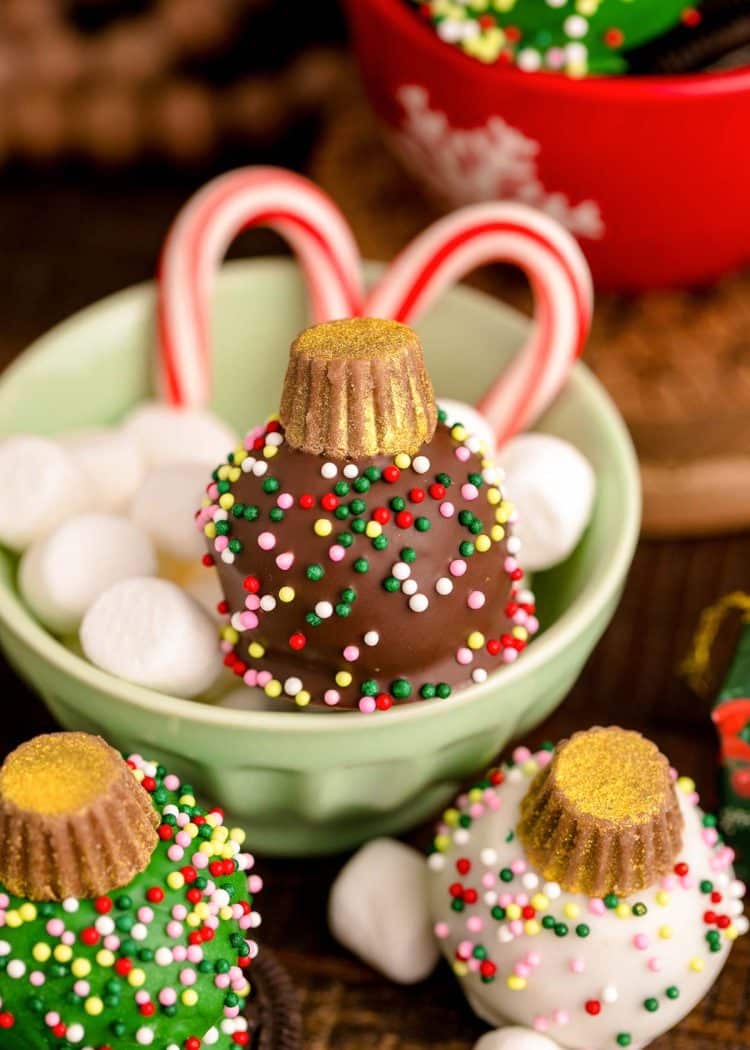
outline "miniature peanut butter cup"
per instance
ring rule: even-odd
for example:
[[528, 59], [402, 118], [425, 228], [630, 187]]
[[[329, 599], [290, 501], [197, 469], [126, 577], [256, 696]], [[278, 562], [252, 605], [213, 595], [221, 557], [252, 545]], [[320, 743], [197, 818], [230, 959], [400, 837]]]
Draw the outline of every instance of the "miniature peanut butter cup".
[[536, 775], [522, 803], [518, 835], [532, 863], [545, 878], [559, 883], [564, 890], [601, 898], [609, 894], [626, 896], [649, 887], [671, 870], [681, 848], [683, 823], [667, 760], [655, 745], [639, 734], [617, 728], [597, 728], [577, 734], [559, 745], [550, 764]]
[[22, 745], [7, 757], [0, 771], [0, 883], [13, 894], [33, 901], [62, 900], [69, 897], [92, 898], [127, 884], [148, 866], [157, 842], [158, 817], [150, 799], [119, 754], [98, 737], [74, 732], [43, 735]]
[[322, 323], [302, 332], [292, 345], [281, 401], [280, 416], [289, 445], [299, 450], [339, 459], [402, 453], [412, 454], [433, 437], [437, 423], [437, 408], [431, 382], [425, 367], [421, 345], [414, 331], [400, 323], [371, 317]]

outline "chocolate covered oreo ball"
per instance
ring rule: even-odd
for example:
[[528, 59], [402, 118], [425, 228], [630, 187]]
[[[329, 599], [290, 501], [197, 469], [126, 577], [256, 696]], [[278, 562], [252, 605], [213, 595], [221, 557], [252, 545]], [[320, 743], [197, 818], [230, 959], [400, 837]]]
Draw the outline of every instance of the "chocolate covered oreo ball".
[[363, 319], [322, 324], [303, 332], [293, 345], [281, 402], [280, 418], [250, 432], [242, 448], [216, 471], [199, 518], [222, 583], [229, 623], [224, 633], [227, 662], [239, 677], [282, 703], [375, 712], [418, 700], [443, 699], [518, 658], [537, 626], [532, 595], [523, 587], [518, 540], [512, 535], [513, 508], [503, 495], [499, 476], [482, 445], [459, 424], [449, 428], [439, 414], [416, 334], [398, 322]]
[[251, 1001], [248, 969], [257, 951], [252, 931], [260, 920], [251, 901], [262, 883], [251, 871], [253, 858], [242, 851], [243, 832], [225, 827], [220, 812], [198, 808], [190, 787], [158, 765], [133, 754], [127, 763], [100, 738], [81, 733], [61, 733], [36, 738], [9, 755], [0, 771], [0, 1044], [4, 1050], [125, 1050], [148, 1046], [155, 1050], [254, 1047], [245, 1011]]

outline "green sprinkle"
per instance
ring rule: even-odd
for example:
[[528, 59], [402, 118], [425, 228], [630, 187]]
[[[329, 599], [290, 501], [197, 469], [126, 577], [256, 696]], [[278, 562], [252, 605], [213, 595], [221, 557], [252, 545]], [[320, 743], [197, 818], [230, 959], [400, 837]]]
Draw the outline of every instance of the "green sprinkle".
[[583, 923], [576, 926], [576, 932], [577, 936], [581, 938], [585, 938], [589, 936], [590, 932], [590, 927]]
[[219, 521], [215, 523], [215, 528], [218, 535], [228, 536], [230, 530], [230, 524], [226, 521]]
[[285, 516], [285, 512], [279, 507], [273, 507], [269, 512], [269, 517], [272, 521], [277, 523], [284, 520]]
[[630, 1047], [632, 1040], [631, 1034], [624, 1032], [622, 1032], [617, 1035], [616, 1040], [617, 1044], [621, 1047]]
[[481, 960], [487, 959], [487, 952], [485, 947], [481, 945], [477, 945], [474, 949], [472, 953], [474, 958]]
[[652, 1012], [656, 1012], [659, 1008], [659, 1004], [657, 998], [651, 997], [645, 1000], [643, 1005], [647, 1011]]
[[492, 917], [497, 921], [504, 921], [506, 917], [506, 910], [498, 905], [494, 905], [491, 911]]
[[273, 477], [268, 477], [263, 480], [262, 487], [263, 491], [267, 494], [272, 494], [278, 491], [280, 487], [279, 481]]
[[356, 600], [357, 596], [356, 592], [352, 587], [347, 587], [342, 590], [340, 594], [341, 600], [348, 603], [352, 603]]
[[467, 510], [463, 510], [459, 512], [458, 519], [459, 523], [464, 526], [468, 526], [474, 521], [474, 516], [472, 512]]
[[363, 534], [366, 530], [366, 522], [361, 518], [356, 518], [351, 521], [350, 526], [353, 532], [359, 534]]
[[557, 937], [562, 938], [568, 935], [569, 931], [568, 927], [565, 923], [559, 922], [554, 925], [554, 931]]
[[507, 868], [503, 868], [499, 873], [500, 880], [506, 883], [513, 881], [514, 875], [511, 869]]
[[613, 894], [609, 894], [604, 897], [604, 903], [607, 908], [611, 910], [616, 908], [619, 902], [619, 900], [617, 896]]
[[478, 518], [474, 518], [474, 519], [469, 527], [470, 532], [475, 535], [482, 533], [484, 530], [484, 525], [482, 521]]
[[361, 691], [364, 696], [375, 696], [379, 692], [377, 681], [369, 679], [363, 682], [361, 686]]
[[230, 552], [236, 555], [241, 553], [243, 549], [243, 543], [238, 539], [234, 538], [229, 541], [228, 550], [229, 548]]
[[353, 487], [355, 491], [361, 494], [368, 492], [370, 488], [371, 484], [369, 480], [366, 476], [360, 476], [354, 480]]
[[406, 505], [406, 501], [401, 497], [395, 497], [391, 499], [389, 504], [392, 510], [399, 512], [405, 509]]
[[451, 907], [453, 911], [462, 912], [464, 909], [464, 902], [459, 898], [454, 898], [451, 902]]
[[241, 518], [244, 514], [245, 506], [242, 502], [235, 502], [231, 509], [231, 513], [233, 517], [237, 518]]
[[452, 485], [452, 479], [447, 473], [441, 472], [436, 475], [436, 481], [446, 487], [446, 488]]
[[406, 699], [412, 694], [412, 686], [407, 680], [402, 678], [403, 679], [396, 679], [391, 685], [391, 691], [393, 696], [397, 699]]
[[341, 504], [335, 509], [334, 514], [337, 520], [344, 520], [348, 517], [350, 512], [348, 506]]
[[389, 544], [389, 542], [387, 538], [384, 534], [380, 534], [372, 539], [372, 546], [377, 550], [383, 550], [387, 548]]
[[556, 923], [554, 916], [547, 914], [542, 919], [542, 927], [545, 929], [552, 929], [555, 927]]
[[364, 500], [358, 499], [353, 499], [349, 504], [352, 514], [356, 515], [360, 515], [366, 512], [367, 506]]
[[483, 479], [481, 474], [475, 472], [468, 475], [468, 481], [476, 487], [478, 488], [482, 486], [483, 482]]
[[712, 891], [713, 893], [714, 885], [710, 880], [703, 880], [700, 884], [700, 888], [701, 892], [705, 894], [710, 894]]
[[438, 410], [438, 421], [443, 424], [445, 424], [447, 419], [447, 414], [444, 409], [440, 408]]
[[364, 472], [364, 476], [372, 483], [376, 482], [380, 480], [382, 475], [380, 469], [374, 466], [369, 466]]
[[243, 516], [246, 520], [250, 521], [254, 521], [258, 519], [260, 515], [260, 511], [258, 506], [254, 505], [249, 505], [244, 508]]
[[320, 617], [314, 612], [310, 612], [306, 614], [305, 619], [307, 624], [312, 627], [317, 627], [321, 625], [322, 621]]
[[444, 699], [448, 698], [451, 694], [452, 690], [450, 686], [446, 683], [438, 683], [437, 688], [437, 694], [439, 698]]
[[633, 914], [637, 917], [643, 917], [648, 913], [648, 909], [646, 905], [642, 902], [636, 902], [633, 906], [632, 910]]
[[459, 553], [464, 557], [470, 557], [474, 555], [475, 551], [474, 544], [469, 541], [462, 541], [459, 545]]
[[400, 583], [395, 577], [389, 576], [383, 582], [383, 586], [386, 591], [390, 593], [394, 593], [400, 590]]
[[433, 699], [436, 695], [436, 686], [429, 683], [425, 683], [420, 689], [420, 696], [424, 699]]
[[680, 994], [679, 988], [675, 986], [671, 986], [666, 989], [666, 995], [669, 999], [674, 1000], [678, 999]]
[[408, 546], [401, 549], [400, 556], [401, 560], [405, 562], [410, 564], [416, 561], [416, 554], [415, 550], [411, 547]]
[[324, 578], [325, 573], [322, 565], [315, 563], [308, 566], [306, 570], [306, 575], [308, 579], [314, 582], [317, 582]]
[[218, 482], [217, 488], [220, 495], [229, 493], [231, 486], [229, 482], [224, 480]]
[[429, 519], [423, 516], [419, 516], [421, 517], [417, 517], [414, 523], [416, 529], [420, 532], [424, 532], [428, 531], [431, 527], [431, 523]]
[[351, 547], [354, 541], [354, 538], [351, 532], [345, 531], [338, 535], [337, 539], [339, 544], [344, 547], [347, 548]]
[[335, 609], [336, 615], [343, 618], [347, 618], [351, 614], [352, 608], [350, 604], [344, 602], [336, 603]]
[[348, 482], [341, 480], [336, 483], [334, 487], [334, 492], [337, 496], [342, 497], [346, 496], [349, 493], [350, 489]]
[[353, 564], [354, 571], [360, 574], [366, 574], [369, 570], [369, 563], [367, 559], [362, 557], [355, 560]]

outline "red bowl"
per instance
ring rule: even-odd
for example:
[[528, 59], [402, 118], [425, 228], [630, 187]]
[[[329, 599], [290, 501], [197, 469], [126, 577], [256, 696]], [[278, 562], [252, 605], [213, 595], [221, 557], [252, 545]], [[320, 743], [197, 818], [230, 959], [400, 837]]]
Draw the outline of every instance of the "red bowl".
[[561, 220], [579, 238], [599, 287], [633, 290], [707, 283], [750, 259], [750, 68], [726, 73], [643, 77], [594, 77], [577, 80], [550, 73], [525, 73], [510, 67], [486, 66], [441, 41], [404, 0], [344, 0], [353, 40], [367, 92], [398, 154], [428, 190], [453, 206], [500, 197], [534, 204]]

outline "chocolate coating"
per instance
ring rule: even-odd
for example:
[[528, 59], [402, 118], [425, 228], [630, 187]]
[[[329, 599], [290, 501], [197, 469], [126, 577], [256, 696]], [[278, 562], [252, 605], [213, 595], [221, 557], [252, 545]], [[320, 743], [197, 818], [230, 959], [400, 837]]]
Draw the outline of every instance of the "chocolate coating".
[[412, 460], [388, 456], [338, 462], [296, 450], [283, 441], [279, 423], [249, 434], [247, 459], [220, 468], [208, 493], [213, 505], [201, 511], [233, 624], [225, 636], [235, 649], [228, 659], [237, 674], [283, 702], [366, 710], [435, 696], [444, 697], [517, 657], [536, 626], [530, 595], [519, 592], [521, 572], [508, 548], [513, 511], [496, 484], [495, 470], [461, 428], [439, 424], [433, 439]]

